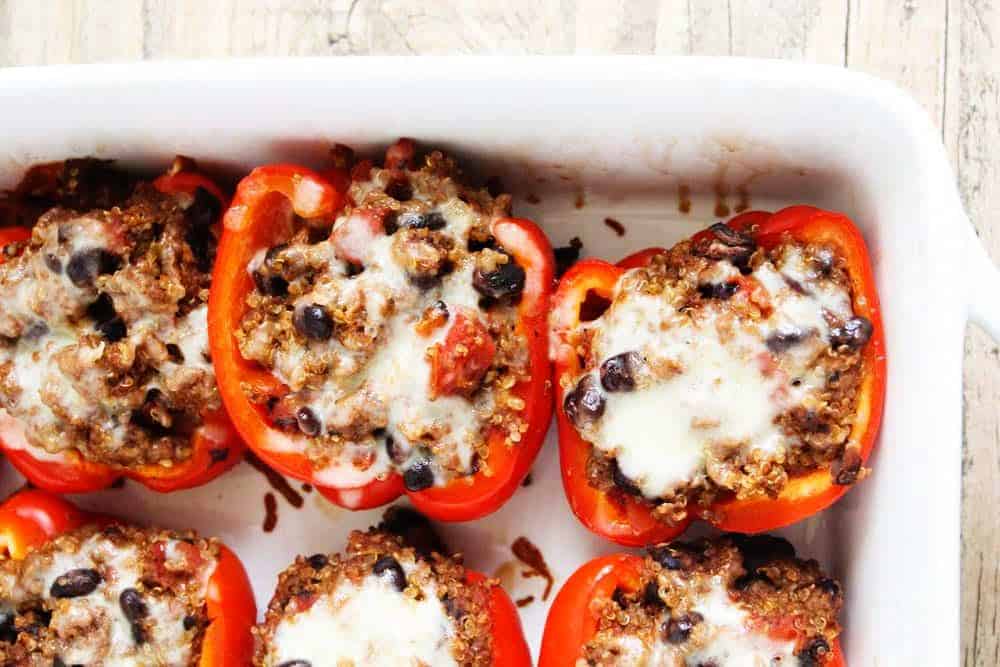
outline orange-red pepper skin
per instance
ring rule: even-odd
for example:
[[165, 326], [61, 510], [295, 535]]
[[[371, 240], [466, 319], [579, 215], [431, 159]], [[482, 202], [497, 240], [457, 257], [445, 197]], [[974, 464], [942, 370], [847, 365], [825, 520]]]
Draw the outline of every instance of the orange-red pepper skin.
[[[204, 424], [193, 435], [191, 458], [169, 468], [154, 464], [125, 468], [87, 461], [74, 450], [52, 455], [32, 452], [24, 436], [22, 423], [8, 415], [0, 415], [0, 447], [12, 465], [34, 485], [54, 493], [86, 493], [106, 488], [122, 477], [130, 478], [157, 492], [170, 492], [199, 486], [217, 477], [238, 463], [245, 447], [223, 408], [202, 413]], [[184, 193], [193, 196], [200, 187], [218, 199], [221, 207], [225, 207], [227, 199], [221, 190], [207, 177], [197, 172], [181, 171], [161, 176], [154, 180], [154, 187], [166, 194]], [[23, 228], [0, 229], [0, 246], [30, 238], [30, 231]]]
[[[251, 665], [254, 647], [251, 631], [256, 619], [256, 606], [248, 576], [240, 560], [222, 544], [217, 565], [208, 582], [206, 597], [207, 613], [210, 621], [203, 640], [199, 667], [242, 667]], [[29, 489], [14, 494], [0, 505], [0, 552], [13, 559], [23, 559], [30, 550], [61, 534], [89, 524], [114, 523], [112, 518], [83, 511], [64, 499], [43, 490]]]
[[[611, 599], [617, 588], [631, 594], [639, 590], [643, 561], [642, 557], [631, 554], [616, 554], [592, 559], [576, 571], [564, 584], [554, 600], [545, 623], [538, 667], [575, 667], [584, 647], [597, 633], [598, 619], [593, 610], [595, 601]], [[845, 663], [839, 642], [834, 641], [822, 667], [844, 667]]]
[[[312, 483], [330, 501], [355, 511], [384, 505], [405, 493], [420, 512], [440, 521], [464, 521], [479, 518], [499, 508], [514, 492], [528, 472], [542, 444], [552, 411], [546, 320], [554, 263], [551, 247], [543, 233], [530, 221], [513, 218], [498, 219], [491, 230], [498, 242], [526, 271], [526, 284], [518, 309], [518, 333], [529, 341], [531, 379], [515, 386], [512, 391], [526, 402], [524, 417], [529, 427], [515, 449], [508, 448], [503, 433], [496, 429], [488, 435], [490, 476], [479, 474], [416, 493], [406, 490], [399, 474], [358, 487], [330, 487], [315, 480], [313, 465], [294, 442], [294, 437], [274, 428], [264, 410], [249, 401], [244, 388], [251, 387], [256, 392], [278, 396], [288, 391], [271, 373], [241, 356], [234, 336], [245, 309], [245, 298], [255, 286], [246, 268], [254, 254], [286, 240], [291, 236], [293, 214], [305, 218], [334, 218], [344, 200], [344, 194], [317, 172], [293, 165], [275, 165], [257, 168], [240, 183], [233, 201], [225, 215], [209, 306], [209, 338], [222, 398], [239, 432], [260, 459], [283, 474]], [[336, 171], [338, 183], [346, 180]]]
[[[598, 491], [587, 482], [586, 465], [591, 445], [581, 437], [562, 409], [565, 393], [559, 379], [576, 377], [581, 372], [579, 358], [567, 340], [567, 334], [580, 324], [580, 307], [590, 292], [611, 300], [619, 277], [627, 270], [645, 265], [660, 249], [650, 249], [633, 254], [615, 266], [595, 258], [581, 261], [564, 275], [553, 297], [552, 328], [557, 409], [562, 477], [570, 506], [581, 521], [594, 532], [624, 546], [641, 546], [669, 540], [683, 532], [694, 519], [708, 517], [711, 523], [724, 530], [748, 533], [768, 531], [794, 523], [829, 507], [851, 487], [835, 484], [828, 469], [791, 478], [777, 498], [762, 497], [747, 500], [725, 499], [704, 510], [693, 510], [687, 519], [671, 526], [653, 519], [649, 505], [634, 497]], [[863, 352], [863, 375], [850, 442], [857, 443], [863, 463], [867, 461], [876, 442], [884, 402], [886, 379], [886, 360], [884, 334], [875, 282], [867, 248], [859, 231], [845, 215], [805, 206], [795, 206], [773, 213], [750, 211], [734, 218], [726, 224], [753, 237], [757, 244], [767, 249], [790, 237], [796, 241], [824, 243], [835, 247], [845, 263], [851, 281], [854, 313], [871, 321], [874, 331]], [[709, 232], [700, 232], [695, 239]]]
[[[502, 587], [498, 585], [491, 585], [489, 611], [492, 623], [492, 641], [493, 663], [494, 667], [528, 667], [532, 665], [530, 652], [524, 636], [517, 608]], [[477, 583], [487, 579], [484, 575], [476, 571], [466, 570], [466, 580], [470, 583]]]

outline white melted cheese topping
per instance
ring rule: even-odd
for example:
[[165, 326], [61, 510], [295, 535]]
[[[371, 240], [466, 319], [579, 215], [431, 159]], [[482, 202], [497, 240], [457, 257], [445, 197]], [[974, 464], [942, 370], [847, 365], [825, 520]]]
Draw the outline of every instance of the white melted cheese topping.
[[[849, 293], [828, 282], [815, 280], [798, 249], [788, 248], [779, 269], [767, 261], [752, 273], [774, 304], [773, 314], [757, 323], [745, 323], [722, 318], [720, 307], [710, 302], [692, 313], [679, 312], [665, 295], [653, 296], [637, 292], [617, 295], [612, 307], [590, 325], [594, 333], [592, 348], [598, 363], [621, 353], [638, 352], [651, 364], [668, 365], [676, 371], [632, 392], [606, 392], [606, 409], [598, 424], [594, 446], [615, 457], [623, 474], [635, 483], [647, 498], [663, 497], [682, 484], [698, 481], [705, 473], [705, 452], [714, 444], [736, 443], [746, 451], [759, 450], [773, 456], [790, 443], [774, 419], [826, 382], [822, 373], [811, 369], [813, 358], [827, 346], [831, 330], [824, 313], [843, 319], [853, 316]], [[770, 334], [793, 327], [808, 333], [806, 339], [778, 355], [770, 351], [765, 342]], [[721, 282], [738, 274], [733, 266], [721, 263], [715, 267], [713, 279]], [[803, 287], [805, 294], [791, 288], [791, 280]], [[599, 382], [598, 368], [593, 370], [594, 380]]]
[[697, 631], [706, 639], [695, 651], [687, 651], [683, 645], [672, 645], [658, 638], [650, 645], [638, 637], [626, 635], [619, 638], [614, 647], [620, 652], [618, 667], [698, 667], [702, 665], [715, 665], [719, 667], [793, 667], [799, 663], [795, 653], [795, 642], [777, 640], [747, 628], [748, 613], [728, 595], [724, 583], [716, 576], [710, 588], [694, 602], [692, 609], [703, 617]]
[[[320, 244], [327, 255], [327, 277], [317, 278], [318, 288], [295, 301], [296, 306], [316, 303], [327, 306], [338, 298], [362, 297], [366, 306], [367, 325], [377, 333], [373, 355], [364, 359], [335, 340], [309, 342], [310, 348], [321, 353], [333, 349], [338, 363], [319, 390], [311, 390], [309, 406], [327, 428], [350, 422], [350, 414], [361, 406], [388, 412], [387, 434], [410, 453], [406, 463], [393, 464], [384, 446], [375, 446], [375, 462], [363, 469], [351, 463], [355, 455], [370, 455], [370, 443], [348, 443], [342, 455], [314, 475], [318, 483], [336, 487], [357, 487], [386, 475], [418, 456], [421, 434], [436, 433], [433, 455], [448, 452], [458, 458], [450, 466], [464, 471], [472, 467], [475, 444], [482, 439], [483, 420], [478, 413], [489, 411], [490, 405], [477, 405], [462, 396], [442, 395], [432, 399], [429, 392], [431, 370], [426, 350], [444, 341], [460, 308], [479, 313], [479, 293], [473, 288], [474, 256], [469, 255], [436, 285], [422, 291], [412, 285], [391, 252], [394, 236], [379, 234], [357, 242], [354, 255], [364, 264], [364, 272], [345, 281], [346, 264], [335, 256], [331, 242]], [[440, 231], [464, 246], [470, 229], [476, 222], [475, 215], [465, 203], [454, 197], [436, 207], [447, 223]], [[289, 352], [280, 349], [275, 355], [273, 373], [295, 392], [303, 387], [301, 347], [296, 346]], [[426, 308], [440, 299], [450, 311], [447, 323], [424, 337], [413, 328]], [[273, 442], [277, 448], [295, 447], [291, 438]], [[324, 296], [322, 286], [324, 279], [336, 284], [334, 289]], [[446, 483], [439, 467], [435, 465], [435, 483]], [[250, 273], [261, 265], [263, 252], [248, 267]], [[343, 215], [335, 224], [345, 223]]]
[[413, 599], [396, 590], [386, 578], [369, 575], [358, 586], [347, 580], [340, 583], [333, 593], [323, 596], [305, 611], [283, 619], [275, 630], [272, 649], [273, 663], [277, 665], [293, 660], [306, 660], [314, 667], [341, 667], [345, 665], [380, 667], [419, 665], [430, 667], [450, 667], [457, 664], [451, 653], [450, 644], [454, 631], [453, 623], [435, 593], [433, 584], [425, 585], [421, 600]]
[[[129, 667], [141, 665], [154, 665], [183, 667], [189, 664], [192, 653], [193, 632], [184, 628], [184, 619], [188, 612], [186, 606], [176, 597], [145, 594], [141, 597], [147, 608], [145, 626], [148, 632], [144, 643], [136, 644], [131, 624], [121, 608], [120, 597], [124, 589], [140, 587], [142, 578], [141, 556], [135, 546], [116, 546], [98, 534], [86, 539], [75, 553], [57, 552], [45, 566], [26, 570], [27, 579], [16, 583], [9, 576], [0, 581], [0, 598], [4, 606], [16, 605], [34, 597], [27, 590], [42, 590], [46, 598], [57, 577], [75, 569], [95, 569], [102, 573], [102, 581], [94, 591], [86, 595], [53, 601], [54, 605], [50, 628], [67, 642], [60, 656], [65, 664], [102, 665], [106, 667]], [[203, 597], [214, 567], [203, 570], [199, 593]], [[177, 540], [168, 540], [164, 548], [168, 563]]]

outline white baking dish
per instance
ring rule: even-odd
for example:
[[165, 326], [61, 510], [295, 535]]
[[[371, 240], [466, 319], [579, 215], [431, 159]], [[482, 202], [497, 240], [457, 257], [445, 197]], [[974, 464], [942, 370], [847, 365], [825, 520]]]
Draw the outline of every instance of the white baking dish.
[[[147, 167], [163, 167], [176, 152], [195, 156], [204, 163], [237, 170], [279, 159], [321, 165], [333, 140], [375, 152], [402, 134], [455, 151], [481, 174], [497, 174], [516, 195], [515, 211], [539, 221], [557, 245], [579, 235], [587, 253], [615, 259], [634, 249], [673, 242], [713, 220], [718, 191], [746, 190], [754, 207], [809, 203], [843, 210], [859, 223], [871, 248], [883, 304], [889, 357], [889, 389], [881, 440], [873, 460], [874, 474], [825, 514], [785, 531], [802, 552], [819, 559], [842, 579], [846, 587], [845, 644], [851, 665], [953, 665], [959, 655], [959, 548], [962, 338], [968, 315], [1000, 335], [1000, 279], [965, 219], [938, 135], [918, 106], [887, 83], [831, 68], [731, 59], [337, 59], [20, 69], [0, 71], [0, 186], [10, 186], [30, 163], [81, 155], [112, 157]], [[352, 514], [332, 507], [313, 493], [300, 511], [279, 500], [278, 530], [262, 534], [264, 478], [243, 466], [202, 489], [162, 497], [132, 485], [81, 498], [82, 504], [133, 518], [196, 529], [223, 537], [248, 563], [261, 609], [268, 601], [277, 574], [296, 554], [339, 549], [349, 529], [374, 523], [379, 512]], [[587, 533], [570, 514], [559, 483], [556, 443], [552, 434], [535, 467], [534, 482], [496, 515], [472, 524], [446, 526], [446, 537], [477, 567], [491, 573], [511, 558], [509, 544], [523, 534], [541, 548], [560, 584], [580, 563], [616, 548]], [[521, 610], [526, 632], [536, 652], [547, 607], [537, 601]], [[540, 582], [507, 567], [517, 597], [540, 592]], [[678, 188], [691, 188], [691, 213], [679, 213]], [[623, 222], [628, 234], [618, 238], [602, 221], [607, 216]], [[3, 492], [21, 484], [14, 473], [4, 468]]]

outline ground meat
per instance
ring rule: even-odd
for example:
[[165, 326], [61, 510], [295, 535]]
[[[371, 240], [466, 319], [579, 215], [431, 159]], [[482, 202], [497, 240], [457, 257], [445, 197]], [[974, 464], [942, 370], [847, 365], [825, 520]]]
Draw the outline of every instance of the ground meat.
[[[755, 247], [751, 239], [730, 230], [696, 241], [686, 241], [653, 258], [649, 267], [627, 272], [620, 280], [614, 301], [598, 318], [569, 334], [585, 366], [581, 376], [559, 378], [566, 391], [564, 409], [582, 435], [594, 445], [588, 468], [590, 483], [601, 490], [640, 497], [654, 506], [657, 517], [669, 523], [685, 520], [691, 506], [707, 507], [722, 496], [777, 496], [795, 474], [826, 468], [840, 480], [853, 481], [866, 473], [859, 465], [843, 474], [845, 460], [860, 460], [850, 436], [864, 364], [862, 352], [872, 325], [851, 310], [851, 284], [842, 260], [827, 246], [798, 244], [790, 238], [768, 251]], [[648, 466], [628, 460], [630, 439], [608, 430], [617, 414], [645, 396], [658, 396], [660, 415], [674, 424], [684, 422], [684, 435], [692, 444], [685, 454], [695, 460], [684, 478], [656, 480]], [[749, 403], [759, 396], [767, 405], [756, 410], [771, 421], [739, 428], [724, 420], [746, 425], [748, 418], [730, 412], [732, 402]], [[746, 373], [759, 373], [748, 390], [739, 385]], [[662, 443], [662, 456], [671, 456], [676, 439]], [[662, 437], [655, 431], [646, 431], [646, 438]], [[669, 387], [688, 387], [671, 395]], [[715, 347], [697, 348], [705, 340]], [[859, 331], [857, 340], [844, 332]], [[737, 388], [725, 394], [727, 383]]]
[[[63, 207], [51, 209], [39, 218], [24, 253], [0, 265], [0, 298], [6, 306], [0, 313], [0, 407], [24, 425], [28, 444], [55, 453], [74, 448], [91, 461], [126, 467], [148, 464], [172, 465], [189, 457], [191, 434], [201, 425], [203, 412], [221, 407], [207, 350], [206, 313], [211, 261], [215, 231], [205, 229], [197, 199], [166, 196], [141, 183], [121, 206], [83, 211]], [[95, 191], [81, 189], [84, 176], [70, 177], [59, 197], [81, 204], [115, 199], [117, 191], [110, 184]]]
[[93, 665], [124, 661], [140, 664], [198, 665], [203, 634], [208, 624], [205, 599], [208, 582], [218, 558], [218, 545], [214, 541], [201, 539], [191, 533], [179, 533], [114, 524], [104, 527], [88, 526], [61, 536], [30, 552], [24, 560], [0, 560], [0, 600], [5, 611], [0, 623], [0, 664], [41, 666], [81, 664]]
[[[469, 584], [465, 580], [465, 570], [459, 557], [448, 557], [426, 550], [442, 546], [436, 537], [428, 537], [420, 526], [415, 527], [411, 513], [400, 514], [390, 511], [382, 528], [352, 532], [344, 554], [301, 556], [279, 576], [277, 589], [268, 607], [263, 623], [255, 628], [256, 650], [254, 666], [269, 667], [313, 658], [316, 653], [332, 663], [353, 658], [364, 663], [364, 656], [329, 652], [358, 647], [368, 655], [395, 656], [408, 664], [404, 646], [370, 645], [377, 637], [384, 643], [390, 635], [415, 646], [420, 640], [411, 627], [371, 628], [369, 613], [348, 618], [336, 615], [338, 609], [350, 607], [347, 598], [353, 595], [374, 595], [366, 598], [374, 618], [384, 603], [381, 598], [400, 596], [402, 604], [414, 609], [426, 605], [425, 611], [446, 624], [447, 628], [436, 626], [444, 635], [430, 642], [441, 644], [456, 665], [492, 665], [492, 646], [488, 583]], [[398, 535], [387, 531], [399, 529], [417, 539], [425, 548], [416, 550]], [[291, 633], [313, 622], [317, 636]], [[332, 605], [318, 621], [311, 620], [309, 615]], [[291, 637], [297, 638], [296, 645], [287, 645]], [[392, 622], [393, 618], [383, 618], [381, 625]]]
[[[486, 437], [491, 430], [501, 430], [515, 447], [526, 427], [519, 414], [525, 405], [516, 395], [517, 384], [528, 379], [527, 341], [516, 333], [517, 297], [524, 286], [524, 271], [490, 236], [491, 222], [510, 213], [510, 197], [460, 185], [454, 161], [435, 151], [418, 166], [411, 142], [402, 141], [389, 150], [386, 169], [355, 164], [346, 207], [334, 221], [309, 221], [282, 243], [261, 252], [248, 267], [256, 282], [236, 337], [242, 355], [267, 367], [291, 390], [285, 396], [250, 396], [267, 407], [274, 424], [304, 438], [303, 449], [319, 469], [350, 470], [351, 485], [420, 467], [410, 478], [438, 484], [488, 467]], [[449, 335], [459, 320], [474, 321], [469, 330], [484, 331], [490, 338], [453, 344]], [[432, 365], [445, 358], [469, 360], [466, 377], [431, 372]], [[483, 366], [470, 371], [474, 353], [489, 357]], [[432, 386], [434, 376], [454, 380], [448, 387]], [[293, 418], [302, 409], [308, 410], [309, 420]], [[337, 157], [344, 169], [350, 154], [345, 152]]]
[[579, 665], [621, 666], [630, 665], [677, 667], [684, 665], [727, 664], [723, 661], [755, 647], [763, 664], [800, 665], [810, 667], [827, 654], [841, 631], [837, 618], [843, 602], [840, 585], [824, 575], [815, 561], [796, 559], [793, 547], [782, 538], [732, 535], [710, 540], [659, 545], [648, 549], [637, 585], [630, 590], [616, 589], [610, 598], [594, 600], [589, 611], [599, 620], [596, 635], [584, 648]]

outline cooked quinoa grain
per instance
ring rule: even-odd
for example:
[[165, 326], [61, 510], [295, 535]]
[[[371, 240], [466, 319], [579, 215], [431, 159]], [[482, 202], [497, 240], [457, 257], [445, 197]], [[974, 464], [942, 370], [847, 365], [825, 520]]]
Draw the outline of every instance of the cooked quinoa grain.
[[703, 667], [707, 665], [780, 665], [784, 667], [812, 667], [823, 664], [840, 632], [837, 617], [843, 601], [839, 585], [821, 572], [816, 562], [797, 559], [791, 545], [782, 539], [765, 536], [729, 536], [711, 540], [663, 545], [650, 549], [643, 563], [640, 579], [634, 591], [616, 590], [612, 598], [596, 600], [589, 611], [599, 619], [596, 636], [584, 646], [579, 667]]
[[668, 523], [684, 521], [691, 507], [706, 508], [718, 499], [777, 496], [792, 477], [816, 470], [829, 470], [837, 484], [850, 484], [864, 475], [857, 444], [850, 440], [863, 366], [863, 350], [872, 334], [872, 323], [854, 314], [850, 278], [834, 248], [787, 239], [768, 251], [759, 247], [747, 236], [719, 224], [705, 237], [686, 241], [654, 257], [647, 267], [628, 270], [619, 280], [609, 308], [568, 335], [584, 364], [581, 375], [558, 378], [566, 392], [563, 408], [579, 432], [593, 446], [588, 469], [590, 484], [605, 491], [639, 497], [654, 507], [654, 515]]
[[[116, 205], [123, 184], [110, 185], [69, 162], [64, 167], [64, 188], [35, 197], [41, 202], [47, 196], [61, 203], [40, 215], [22, 252], [0, 264], [0, 434], [9, 445], [22, 441], [40, 457], [75, 450], [86, 460], [128, 469], [147, 464], [170, 466], [191, 456], [191, 435], [202, 426], [205, 411], [221, 408], [208, 351], [206, 325], [207, 299], [216, 232], [211, 226], [218, 216], [220, 204], [209, 194], [165, 196], [143, 182]], [[101, 202], [108, 208], [70, 208]]]
[[198, 664], [207, 618], [205, 595], [218, 558], [218, 544], [191, 534], [115, 525], [89, 526], [64, 534], [29, 552], [24, 560], [0, 560], [0, 664], [26, 666], [129, 664], [180, 667]]
[[[390, 514], [389, 521], [378, 529], [352, 533], [344, 554], [301, 556], [279, 576], [277, 590], [268, 607], [264, 622], [255, 629], [257, 648], [254, 664], [259, 667], [276, 667], [280, 665], [382, 665], [415, 664], [441, 667], [450, 665], [485, 666], [492, 664], [491, 620], [489, 610], [490, 591], [488, 583], [467, 583], [460, 558], [418, 551], [387, 529], [398, 529], [401, 523]], [[418, 541], [429, 543], [425, 536]]]
[[[390, 148], [385, 169], [361, 163], [355, 166], [345, 208], [335, 220], [303, 221], [288, 242], [260, 251], [248, 267], [255, 285], [236, 336], [242, 357], [260, 363], [289, 389], [282, 397], [250, 394], [250, 399], [265, 406], [274, 425], [296, 439], [317, 470], [317, 478], [332, 486], [358, 486], [399, 472], [409, 490], [421, 490], [478, 472], [490, 475], [487, 436], [496, 432], [515, 448], [527, 426], [521, 414], [525, 406], [514, 387], [528, 378], [527, 340], [517, 333], [517, 304], [525, 285], [525, 270], [491, 237], [491, 223], [510, 214], [510, 197], [461, 185], [454, 161], [434, 151], [417, 167], [411, 143], [402, 141]], [[343, 165], [351, 158], [341, 151]]]

